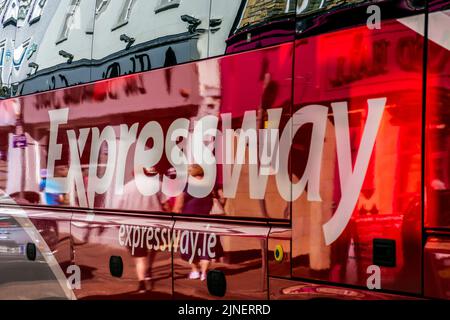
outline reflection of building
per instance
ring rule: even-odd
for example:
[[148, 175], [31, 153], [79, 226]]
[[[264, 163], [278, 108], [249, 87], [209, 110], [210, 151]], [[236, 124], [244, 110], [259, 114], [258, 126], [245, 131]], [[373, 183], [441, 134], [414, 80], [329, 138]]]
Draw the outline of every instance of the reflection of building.
[[260, 48], [293, 40], [295, 29], [295, 11], [296, 1], [288, 0], [250, 0], [242, 2], [243, 6], [240, 10], [242, 12], [238, 15], [230, 36], [226, 41], [227, 45], [226, 53], [231, 53]]
[[0, 1], [0, 61], [1, 83], [5, 88], [0, 96], [4, 97], [40, 92], [113, 77], [154, 69], [222, 54], [225, 50], [225, 42], [235, 21], [242, 1], [238, 0], [223, 1], [209, 0], [183, 1], [179, 0], [115, 1], [107, 0], [97, 1], [64, 0], [58, 1], [36, 0], [16, 0]]
[[[11, 88], [8, 92], [4, 92], [2, 96], [17, 95], [53, 89], [84, 82], [89, 81], [89, 71], [79, 72], [72, 72], [73, 69], [80, 70], [80, 64], [90, 60], [90, 46], [82, 45], [92, 42], [91, 37], [85, 33], [82, 27], [84, 21], [79, 17], [84, 16], [94, 9], [93, 2], [65, 0], [60, 1], [32, 0], [23, 1], [12, 0], [7, 2], [5, 6], [0, 9], [0, 15], [2, 23], [0, 27], [1, 42], [11, 43], [11, 47], [3, 52], [5, 59], [0, 59], [6, 66], [2, 71], [2, 79], [8, 79], [6, 85]], [[67, 56], [62, 55], [61, 51], [73, 55], [73, 64], [69, 63]]]
[[207, 57], [208, 39], [209, 0], [189, 1], [154, 1], [126, 1], [125, 3], [116, 1], [103, 1], [96, 15], [94, 33], [92, 77], [96, 79], [107, 78], [125, 74], [139, 72]]
[[262, 22], [271, 18], [283, 15], [287, 13], [295, 11], [295, 1], [283, 0], [248, 0], [245, 10], [244, 10], [242, 18], [239, 24], [239, 28], [245, 27], [249, 25], [253, 25], [257, 23]]

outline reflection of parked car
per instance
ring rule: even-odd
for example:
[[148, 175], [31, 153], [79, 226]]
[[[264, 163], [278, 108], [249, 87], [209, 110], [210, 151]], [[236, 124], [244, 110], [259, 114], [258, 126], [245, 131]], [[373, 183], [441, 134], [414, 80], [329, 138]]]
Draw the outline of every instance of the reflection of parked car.
[[26, 233], [17, 222], [13, 217], [2, 215], [0, 215], [0, 257], [8, 257], [15, 256], [20, 257], [24, 256], [25, 252], [26, 243], [28, 242], [28, 237]]
[[[51, 251], [55, 250], [58, 243], [58, 226], [56, 221], [49, 219], [43, 219], [31, 218], [32, 221], [35, 227], [48, 245]], [[18, 203], [28, 205], [36, 205], [41, 203], [41, 197], [39, 193], [31, 191], [26, 191], [21, 193], [19, 192], [11, 194], [11, 198]]]

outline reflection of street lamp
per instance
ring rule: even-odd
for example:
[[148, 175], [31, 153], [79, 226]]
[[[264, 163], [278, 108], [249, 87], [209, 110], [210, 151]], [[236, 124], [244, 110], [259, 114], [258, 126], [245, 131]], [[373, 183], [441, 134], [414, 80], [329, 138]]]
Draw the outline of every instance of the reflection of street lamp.
[[182, 21], [187, 23], [189, 24], [188, 29], [189, 33], [193, 34], [193, 33], [197, 32], [197, 27], [201, 24], [201, 20], [191, 16], [187, 15], [182, 15], [181, 18]]
[[59, 55], [67, 59], [67, 63], [70, 64], [71, 64], [74, 58], [74, 55], [63, 50], [60, 50], [59, 53]]
[[222, 23], [222, 19], [218, 18], [211, 18], [210, 21], [210, 29], [212, 33], [214, 33], [221, 29], [220, 28]]
[[130, 37], [125, 34], [123, 34], [120, 36], [120, 40], [125, 42], [126, 44], [127, 42], [126, 50], [127, 50], [132, 46], [135, 41], [135, 38]]

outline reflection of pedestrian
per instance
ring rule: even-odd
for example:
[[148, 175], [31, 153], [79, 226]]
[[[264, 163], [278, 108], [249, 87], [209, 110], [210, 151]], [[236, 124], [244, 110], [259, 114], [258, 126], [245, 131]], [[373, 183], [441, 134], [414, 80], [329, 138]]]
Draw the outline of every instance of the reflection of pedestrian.
[[[187, 193], [187, 187], [182, 194], [176, 198], [175, 204], [173, 210], [176, 213], [180, 213], [194, 215], [209, 215], [213, 206], [213, 195], [211, 194], [203, 198], [197, 198], [193, 197]], [[204, 247], [205, 233], [199, 232], [198, 237], [197, 246], [192, 253], [188, 252], [182, 254], [182, 259], [188, 262], [193, 254], [194, 258], [191, 264], [191, 271], [189, 275], [189, 279], [201, 279], [202, 282], [206, 279], [207, 273], [210, 263], [211, 258], [205, 250], [200, 250], [201, 254], [199, 254], [197, 250]], [[189, 175], [200, 180], [203, 178], [204, 174], [202, 167], [196, 164], [194, 164], [189, 166]], [[220, 239], [217, 239], [215, 250], [215, 258], [219, 258], [222, 253], [222, 249]], [[199, 273], [198, 264], [201, 268]], [[189, 241], [186, 237], [184, 241]], [[184, 247], [189, 247], [186, 243]]]
[[[164, 206], [167, 200], [163, 193], [159, 192], [154, 195], [149, 196], [145, 196], [137, 189], [136, 180], [145, 179], [145, 175], [152, 175], [156, 173], [155, 169], [153, 167], [149, 169], [145, 169], [142, 173], [137, 174], [132, 180], [127, 183], [124, 187], [123, 195], [116, 197], [113, 204], [114, 209], [134, 211], [164, 212]], [[134, 251], [133, 257], [135, 261], [135, 267], [139, 283], [138, 290], [140, 292], [144, 292], [151, 289], [152, 285], [151, 270], [155, 255], [155, 251], [148, 251], [146, 244], [142, 247], [138, 246]], [[128, 248], [131, 253], [132, 248], [128, 247]]]
[[[61, 206], [68, 205], [68, 197], [66, 193], [64, 193], [64, 186], [60, 183], [53, 179], [47, 180], [47, 169], [42, 169], [41, 172], [41, 181], [39, 186], [40, 190], [44, 195], [44, 201], [46, 205], [53, 206]], [[57, 177], [65, 177], [67, 174], [67, 168], [63, 167], [57, 167], [55, 171]]]
[[162, 212], [167, 199], [163, 193], [159, 192], [154, 195], [149, 196], [145, 196], [139, 191], [137, 187], [136, 182], [142, 179], [146, 179], [146, 175], [151, 175], [156, 173], [154, 167], [149, 169], [145, 169], [143, 173], [138, 174], [124, 186], [123, 194], [118, 196], [114, 198], [113, 205], [114, 209], [126, 210], [133, 211], [139, 211]]

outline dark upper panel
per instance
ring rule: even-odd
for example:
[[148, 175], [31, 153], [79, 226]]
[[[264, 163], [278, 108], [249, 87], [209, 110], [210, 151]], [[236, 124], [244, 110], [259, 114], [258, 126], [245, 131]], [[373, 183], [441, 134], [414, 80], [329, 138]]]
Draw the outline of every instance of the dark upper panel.
[[202, 59], [208, 57], [208, 41], [209, 35], [207, 31], [209, 18], [210, 0], [198, 0], [194, 1], [182, 0], [126, 0], [120, 1], [96, 0], [94, 36], [92, 81], [125, 75]]
[[297, 37], [306, 37], [317, 34], [334, 31], [349, 27], [368, 24], [367, 25], [374, 30], [377, 17], [384, 20], [403, 17], [424, 12], [426, 0], [334, 0], [297, 0], [297, 20], [296, 27]]
[[90, 78], [90, 66], [92, 46], [92, 34], [87, 32], [91, 27], [95, 1], [67, 0], [56, 1], [38, 0], [19, 1], [13, 0], [8, 4], [11, 8], [15, 2], [19, 7], [10, 18], [11, 23], [16, 29], [15, 45], [13, 57], [13, 64], [11, 70], [11, 95], [22, 95], [51, 90], [89, 82]]
[[293, 40], [295, 31], [295, 14], [296, 0], [232, 0], [228, 1], [216, 0], [211, 0], [210, 39], [210, 56], [215, 56], [227, 53], [234, 53], [253, 49], [260, 48]]

